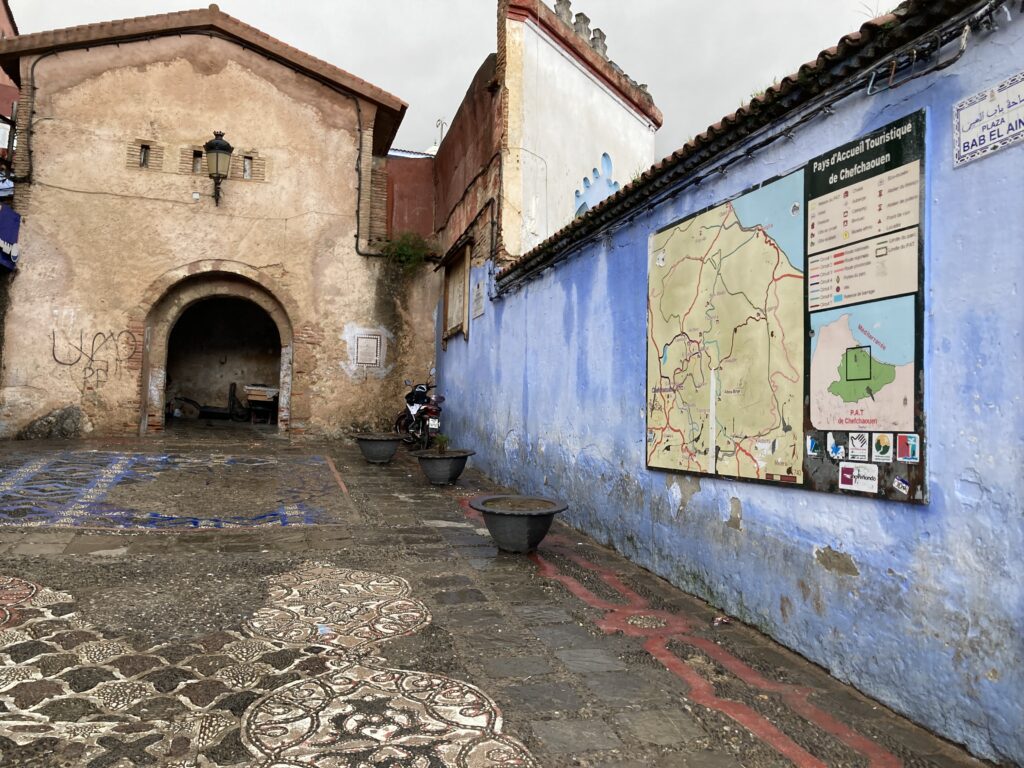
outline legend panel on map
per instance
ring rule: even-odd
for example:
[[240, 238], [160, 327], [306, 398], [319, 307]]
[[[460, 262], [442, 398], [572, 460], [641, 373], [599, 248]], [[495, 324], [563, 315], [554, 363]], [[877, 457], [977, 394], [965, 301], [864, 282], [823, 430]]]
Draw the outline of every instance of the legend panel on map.
[[846, 244], [859, 241], [920, 224], [920, 161], [914, 161], [863, 182], [842, 188], [808, 202], [808, 253], [813, 253], [840, 248]]
[[919, 229], [915, 227], [910, 229], [810, 256], [808, 260], [808, 311], [812, 311], [916, 292], [919, 283], [918, 260]]

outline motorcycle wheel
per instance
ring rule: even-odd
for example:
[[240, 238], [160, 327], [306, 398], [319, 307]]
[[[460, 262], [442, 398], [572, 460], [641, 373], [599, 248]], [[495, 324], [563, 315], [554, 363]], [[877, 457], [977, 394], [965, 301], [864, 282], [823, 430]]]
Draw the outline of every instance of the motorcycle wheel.
[[417, 437], [411, 431], [413, 424], [413, 418], [407, 411], [403, 411], [396, 420], [394, 428], [395, 432], [402, 435], [403, 442], [407, 445], [415, 445], [417, 441]]
[[424, 423], [422, 434], [420, 438], [420, 444], [421, 450], [426, 450], [430, 447], [431, 441], [431, 436], [429, 430]]

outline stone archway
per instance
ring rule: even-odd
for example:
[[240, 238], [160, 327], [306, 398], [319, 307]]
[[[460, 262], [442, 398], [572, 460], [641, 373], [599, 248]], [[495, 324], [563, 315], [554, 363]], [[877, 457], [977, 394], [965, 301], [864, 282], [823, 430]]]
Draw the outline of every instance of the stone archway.
[[217, 298], [233, 298], [246, 300], [258, 306], [270, 317], [277, 329], [280, 341], [280, 357], [278, 427], [280, 431], [288, 431], [291, 423], [291, 402], [293, 367], [293, 328], [289, 314], [283, 305], [267, 287], [239, 274], [219, 272], [192, 273], [166, 288], [145, 316], [145, 341], [142, 364], [139, 434], [160, 431], [164, 428], [168, 346], [172, 330], [183, 314], [197, 302]]

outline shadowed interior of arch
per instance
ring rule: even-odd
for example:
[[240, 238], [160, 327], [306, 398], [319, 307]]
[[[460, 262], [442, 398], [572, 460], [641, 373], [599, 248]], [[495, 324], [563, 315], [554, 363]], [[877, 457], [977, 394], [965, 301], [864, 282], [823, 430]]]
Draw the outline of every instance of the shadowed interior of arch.
[[166, 401], [169, 415], [179, 418], [196, 418], [201, 414], [194, 404], [203, 405], [203, 416], [217, 415], [216, 408], [225, 409], [223, 416], [230, 417], [229, 393], [232, 384], [236, 385], [237, 396], [242, 405], [250, 405], [244, 388], [248, 385], [259, 385], [276, 390], [280, 385], [281, 341], [277, 326], [269, 314], [254, 302], [241, 298], [221, 296], [203, 299], [189, 306], [175, 323], [170, 335], [167, 348]]

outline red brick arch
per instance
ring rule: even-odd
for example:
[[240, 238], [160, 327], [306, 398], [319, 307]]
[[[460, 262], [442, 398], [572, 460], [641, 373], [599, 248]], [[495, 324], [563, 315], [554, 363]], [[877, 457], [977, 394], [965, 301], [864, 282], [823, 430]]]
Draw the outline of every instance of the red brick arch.
[[287, 292], [263, 271], [242, 262], [227, 260], [208, 259], [195, 261], [167, 271], [151, 283], [141, 296], [139, 302], [131, 313], [133, 320], [144, 321], [154, 307], [172, 291], [181, 282], [193, 277], [216, 274], [231, 275], [259, 285], [279, 302], [291, 318], [299, 317], [298, 306]]
[[215, 297], [240, 298], [251, 302], [265, 310], [278, 328], [281, 346], [280, 394], [278, 423], [280, 431], [287, 431], [291, 425], [294, 334], [292, 316], [281, 291], [275, 289], [259, 271], [238, 262], [208, 261], [194, 263], [167, 273], [152, 284], [133, 313], [137, 325], [142, 327], [144, 334], [140, 402], [139, 434], [160, 431], [164, 426], [165, 389], [168, 343], [172, 329], [184, 312], [196, 302]]

